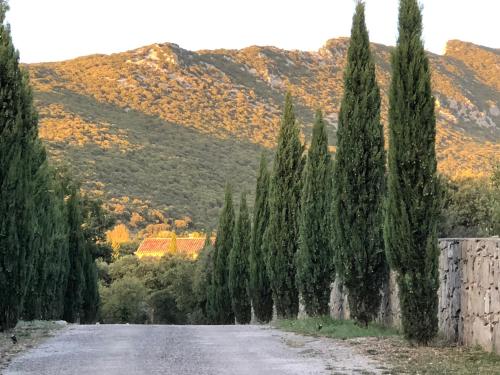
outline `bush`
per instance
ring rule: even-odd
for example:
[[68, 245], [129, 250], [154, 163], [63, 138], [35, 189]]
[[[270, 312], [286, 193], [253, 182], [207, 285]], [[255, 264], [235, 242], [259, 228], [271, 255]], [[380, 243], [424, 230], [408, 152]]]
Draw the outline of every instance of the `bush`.
[[101, 321], [105, 323], [144, 323], [149, 321], [148, 290], [142, 281], [137, 278], [131, 276], [127, 276], [122, 279], [113, 282], [110, 287], [106, 287], [101, 284], [100, 290], [101, 300]]
[[500, 218], [498, 214], [498, 188], [496, 188], [494, 178], [490, 180], [484, 179], [465, 179], [458, 181], [443, 180], [444, 207], [441, 214], [441, 218], [439, 230], [440, 237], [486, 237], [500, 234]]
[[172, 254], [160, 259], [152, 258], [144, 258], [140, 260], [133, 255], [125, 256], [110, 264], [101, 261], [97, 263], [101, 284], [101, 321], [108, 323], [141, 323], [150, 322], [162, 324], [206, 323], [206, 318], [203, 303], [200, 299], [205, 297], [194, 291], [195, 274], [197, 262], [181, 256]]

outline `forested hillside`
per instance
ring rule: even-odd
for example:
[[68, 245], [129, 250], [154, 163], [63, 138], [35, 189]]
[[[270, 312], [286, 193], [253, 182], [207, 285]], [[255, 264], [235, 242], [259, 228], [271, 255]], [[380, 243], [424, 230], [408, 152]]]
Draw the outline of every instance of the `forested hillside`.
[[[114, 55], [94, 55], [63, 62], [28, 65], [41, 119], [40, 135], [45, 141], [51, 157], [71, 164], [84, 183], [85, 189], [102, 197], [117, 217], [133, 229], [143, 228], [147, 223], [162, 222], [172, 223], [175, 218], [199, 228], [213, 227], [220, 207], [223, 188], [228, 177], [237, 192], [252, 189], [261, 150], [268, 150], [270, 154], [275, 145], [283, 96], [287, 88], [292, 92], [304, 137], [309, 138], [315, 109], [320, 107], [324, 112], [332, 150], [335, 150], [337, 117], [343, 90], [342, 81], [349, 39], [331, 39], [317, 52], [288, 51], [272, 47], [251, 47], [239, 50], [187, 51], [174, 44], [157, 44]], [[489, 176], [494, 156], [500, 154], [500, 51], [459, 41], [450, 41], [444, 56], [430, 54], [434, 92], [437, 102], [438, 129], [437, 140], [439, 170], [453, 179]], [[377, 66], [377, 77], [382, 91], [382, 120], [387, 121], [387, 94], [390, 77], [390, 47], [372, 44]]]

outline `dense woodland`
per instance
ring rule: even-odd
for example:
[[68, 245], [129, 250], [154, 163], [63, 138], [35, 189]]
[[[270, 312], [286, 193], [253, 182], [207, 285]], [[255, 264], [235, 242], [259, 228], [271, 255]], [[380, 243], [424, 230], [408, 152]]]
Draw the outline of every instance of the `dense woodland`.
[[[11, 329], [19, 319], [63, 319], [70, 322], [91, 323], [249, 324], [252, 308], [257, 322], [270, 322], [274, 307], [278, 318], [296, 318], [301, 302], [309, 316], [327, 315], [331, 282], [337, 277], [347, 287], [352, 318], [365, 327], [375, 318], [380, 301], [380, 292], [391, 269], [398, 271], [404, 336], [425, 345], [437, 334], [437, 237], [491, 236], [500, 234], [500, 165], [493, 163], [491, 178], [450, 180], [438, 174], [435, 148], [436, 140], [435, 99], [432, 94], [429, 63], [421, 41], [422, 16], [416, 0], [401, 0], [398, 44], [392, 55], [392, 73], [388, 106], [389, 144], [386, 148], [381, 116], [382, 100], [364, 16], [364, 4], [357, 4], [344, 74], [344, 90], [340, 108], [335, 157], [330, 153], [328, 137], [330, 130], [321, 110], [317, 111], [308, 148], [303, 142], [291, 93], [286, 93], [274, 158], [270, 164], [262, 153], [254, 191], [241, 193], [235, 206], [232, 186], [227, 184], [213, 247], [208, 239], [197, 260], [173, 252], [162, 259], [139, 259], [132, 254], [138, 245], [123, 223], [116, 225], [101, 203], [84, 194], [65, 166], [50, 163], [38, 134], [38, 121], [27, 76], [21, 67], [5, 20], [6, 4], [0, 2], [0, 101], [0, 189], [0, 329]], [[96, 130], [95, 136], [104, 146], [132, 147], [123, 136], [105, 137]], [[137, 237], [170, 233], [172, 226], [165, 223], [147, 227]], [[189, 227], [189, 217], [173, 223], [176, 230]], [[246, 193], [251, 193], [254, 200], [250, 205]], [[77, 128], [87, 126], [77, 121]]]

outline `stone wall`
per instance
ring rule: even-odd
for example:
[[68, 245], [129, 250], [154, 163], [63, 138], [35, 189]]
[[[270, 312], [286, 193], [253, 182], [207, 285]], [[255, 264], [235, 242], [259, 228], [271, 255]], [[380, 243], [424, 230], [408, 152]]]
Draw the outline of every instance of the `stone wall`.
[[440, 291], [440, 329], [446, 337], [465, 345], [479, 345], [489, 351], [500, 352], [500, 239], [495, 237], [490, 239], [448, 239], [440, 241], [441, 254], [440, 265], [441, 286]]
[[[486, 238], [484, 239], [439, 239], [440, 257], [439, 266], [440, 278], [439, 299], [439, 309], [438, 313], [440, 334], [451, 341], [466, 345], [479, 345], [486, 350], [500, 353], [500, 238]], [[400, 315], [396, 275], [392, 274], [383, 293], [382, 304], [378, 318], [380, 323], [400, 328]], [[336, 281], [332, 289], [330, 305], [332, 316], [339, 319], [349, 318], [349, 311], [346, 294], [342, 287]]]

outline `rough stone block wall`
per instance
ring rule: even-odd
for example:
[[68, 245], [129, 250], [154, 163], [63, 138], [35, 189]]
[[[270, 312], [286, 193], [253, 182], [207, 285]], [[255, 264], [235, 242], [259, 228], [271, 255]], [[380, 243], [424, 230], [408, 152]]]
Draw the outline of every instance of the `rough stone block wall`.
[[[377, 322], [389, 326], [398, 328], [401, 326], [399, 301], [398, 292], [398, 288], [396, 280], [396, 274], [391, 272], [389, 279], [382, 292], [381, 306], [378, 313]], [[330, 316], [336, 319], [350, 319], [350, 313], [346, 289], [337, 280], [332, 284], [332, 288], [330, 296]]]
[[[439, 269], [440, 274], [439, 303], [439, 309], [438, 313], [440, 334], [452, 341], [469, 346], [479, 345], [488, 351], [493, 351], [500, 354], [500, 238], [486, 238], [482, 239], [439, 239], [440, 254]], [[382, 293], [382, 303], [378, 318], [380, 323], [400, 328], [400, 313], [397, 287], [395, 274], [391, 273], [390, 279]], [[332, 317], [340, 319], [349, 319], [349, 311], [346, 292], [336, 281], [332, 287], [330, 303]]]
[[[500, 238], [490, 239], [453, 239], [440, 241], [440, 246], [442, 250], [441, 259], [445, 266], [442, 274], [440, 310], [440, 328], [452, 339], [464, 345], [479, 345], [486, 350], [500, 353]], [[446, 283], [442, 282], [446, 279]]]

